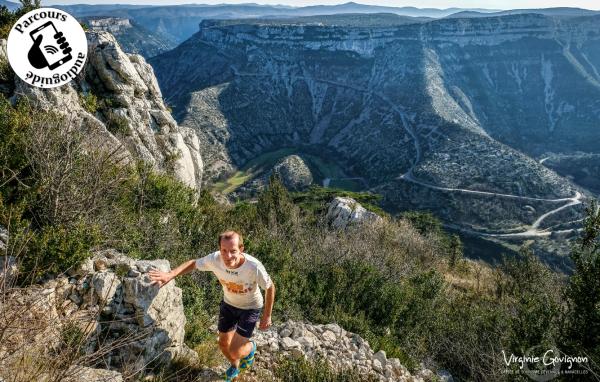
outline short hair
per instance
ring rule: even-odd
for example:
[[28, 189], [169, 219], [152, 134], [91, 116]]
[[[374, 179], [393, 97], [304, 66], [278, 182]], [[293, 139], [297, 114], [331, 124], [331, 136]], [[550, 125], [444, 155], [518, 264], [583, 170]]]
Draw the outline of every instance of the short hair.
[[224, 232], [220, 234], [218, 238], [218, 244], [220, 249], [221, 242], [223, 239], [228, 240], [230, 240], [236, 237], [238, 237], [238, 247], [242, 247], [243, 245], [243, 238], [241, 234], [235, 231], [231, 230]]

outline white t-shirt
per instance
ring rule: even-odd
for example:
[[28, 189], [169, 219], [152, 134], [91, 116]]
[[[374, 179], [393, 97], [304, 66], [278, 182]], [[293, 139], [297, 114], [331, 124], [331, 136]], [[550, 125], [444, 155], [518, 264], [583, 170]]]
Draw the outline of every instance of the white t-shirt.
[[197, 259], [195, 265], [197, 270], [206, 271], [211, 271], [215, 274], [222, 286], [224, 294], [224, 302], [240, 309], [259, 309], [263, 307], [263, 297], [258, 287], [259, 286], [264, 289], [268, 289], [271, 285], [271, 280], [262, 263], [257, 259], [243, 252], [245, 260], [241, 266], [235, 269], [230, 269], [226, 267], [221, 258], [219, 250], [204, 257]]

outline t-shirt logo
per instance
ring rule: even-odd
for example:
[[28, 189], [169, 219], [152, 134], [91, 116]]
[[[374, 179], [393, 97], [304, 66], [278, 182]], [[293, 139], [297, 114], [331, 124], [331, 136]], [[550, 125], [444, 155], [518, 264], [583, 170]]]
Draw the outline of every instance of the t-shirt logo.
[[229, 292], [237, 294], [244, 294], [249, 292], [252, 291], [252, 286], [247, 285], [247, 287], [243, 287], [245, 285], [220, 279], [219, 280], [219, 281], [228, 291]]
[[232, 271], [228, 269], [225, 269], [225, 271], [229, 274], [235, 275], [239, 275], [239, 272], [237, 271]]

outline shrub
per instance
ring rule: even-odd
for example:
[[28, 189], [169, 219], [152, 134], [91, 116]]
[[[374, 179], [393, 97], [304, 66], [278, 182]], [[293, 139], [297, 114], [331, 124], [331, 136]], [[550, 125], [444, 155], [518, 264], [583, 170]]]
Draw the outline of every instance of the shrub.
[[128, 119], [125, 117], [117, 114], [111, 113], [107, 119], [106, 127], [110, 132], [114, 134], [123, 136], [127, 136], [131, 135], [131, 130]]
[[77, 266], [80, 262], [89, 257], [89, 251], [100, 241], [100, 234], [97, 228], [88, 226], [83, 223], [78, 223], [69, 227], [61, 226], [46, 226], [41, 231], [32, 241], [25, 255], [21, 260], [21, 275], [29, 275], [32, 280], [37, 280], [42, 276], [48, 274], [58, 274]]
[[88, 112], [92, 114], [96, 113], [98, 109], [98, 100], [96, 96], [96, 95], [91, 92], [86, 92], [88, 93], [80, 93], [79, 96], [80, 102], [83, 108]]

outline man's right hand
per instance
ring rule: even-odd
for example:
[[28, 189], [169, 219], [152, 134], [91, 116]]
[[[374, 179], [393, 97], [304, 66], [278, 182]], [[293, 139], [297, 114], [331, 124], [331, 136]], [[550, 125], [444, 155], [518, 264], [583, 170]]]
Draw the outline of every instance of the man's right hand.
[[152, 281], [152, 283], [157, 285], [160, 287], [164, 286], [166, 284], [171, 281], [174, 277], [171, 273], [172, 272], [164, 272], [157, 270], [150, 270], [149, 273], [150, 278]]

